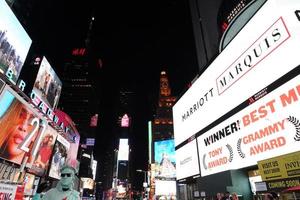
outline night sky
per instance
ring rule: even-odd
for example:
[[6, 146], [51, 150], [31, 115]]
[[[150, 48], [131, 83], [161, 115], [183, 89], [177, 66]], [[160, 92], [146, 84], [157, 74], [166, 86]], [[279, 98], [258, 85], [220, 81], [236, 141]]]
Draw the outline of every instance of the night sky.
[[154, 109], [158, 102], [157, 98], [159, 93], [159, 78], [161, 69], [167, 71], [173, 95], [180, 96], [187, 88], [188, 83], [197, 75], [198, 69], [190, 14], [187, 0], [121, 1], [108, 1], [95, 3], [91, 1], [70, 1], [48, 0], [46, 1], [36, 1], [35, 9], [32, 15], [35, 26], [33, 30], [28, 31], [34, 41], [38, 42], [39, 49], [44, 52], [47, 58], [57, 72], [59, 77], [65, 60], [69, 55], [72, 49], [83, 45], [88, 31], [89, 21], [94, 15], [93, 40], [95, 47], [94, 53], [103, 61], [103, 66], [98, 72], [99, 86], [103, 93], [99, 96], [100, 106], [100, 116], [96, 157], [103, 153], [106, 145], [110, 145], [115, 133], [112, 133], [115, 122], [112, 116], [113, 104], [120, 88], [129, 88], [135, 92], [136, 102], [134, 110], [132, 135], [131, 135], [133, 163], [131, 163], [136, 169], [145, 168], [147, 161], [147, 122], [153, 119]]

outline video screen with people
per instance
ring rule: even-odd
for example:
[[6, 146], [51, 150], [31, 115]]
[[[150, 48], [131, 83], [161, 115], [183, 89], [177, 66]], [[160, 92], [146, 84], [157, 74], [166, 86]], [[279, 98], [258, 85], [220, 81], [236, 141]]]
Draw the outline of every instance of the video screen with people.
[[33, 160], [33, 163], [29, 171], [30, 172], [39, 176], [41, 176], [45, 175], [46, 172], [49, 167], [53, 150], [54, 145], [58, 134], [54, 129], [49, 126], [48, 126], [42, 137], [40, 146], [39, 147], [37, 155], [33, 158], [31, 156], [30, 160], [30, 162], [32, 158]]
[[0, 3], [0, 72], [5, 74], [9, 69], [12, 75], [11, 80], [15, 84], [19, 76], [27, 55], [31, 45], [32, 41], [10, 8], [4, 0], [1, 0]]
[[[37, 116], [21, 99], [16, 97], [17, 95], [5, 88], [0, 97], [0, 157], [4, 159], [12, 162], [17, 164], [21, 163], [25, 153], [19, 146], [25, 139], [28, 134], [32, 133], [35, 129], [36, 124], [31, 123], [33, 119], [39, 120]], [[33, 138], [32, 138], [28, 147], [31, 148], [33, 142], [38, 134], [35, 134]]]
[[53, 109], [57, 107], [59, 100], [62, 88], [62, 83], [51, 66], [48, 61], [44, 56], [43, 58], [34, 85], [33, 90], [40, 99]]
[[60, 170], [65, 164], [67, 160], [67, 154], [69, 150], [70, 146], [70, 144], [66, 139], [59, 135], [58, 136], [56, 142], [54, 146], [53, 154], [51, 164], [49, 171], [49, 176], [56, 179], [60, 179]]

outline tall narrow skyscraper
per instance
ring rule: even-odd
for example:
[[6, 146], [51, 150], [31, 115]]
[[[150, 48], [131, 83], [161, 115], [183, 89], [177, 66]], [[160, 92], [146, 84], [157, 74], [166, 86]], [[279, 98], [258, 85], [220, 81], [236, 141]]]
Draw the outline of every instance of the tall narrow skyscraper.
[[94, 18], [92, 17], [89, 25], [86, 38], [82, 45], [78, 48], [74, 48], [70, 53], [70, 56], [66, 60], [64, 67], [63, 73], [62, 80], [64, 84], [64, 88], [62, 92], [61, 103], [59, 107], [70, 115], [74, 121], [79, 131], [83, 138], [90, 137], [95, 137], [91, 129], [90, 124], [91, 117], [96, 116], [94, 115], [99, 113], [97, 111], [98, 109], [97, 104], [98, 98], [96, 98], [97, 90], [95, 82], [95, 70], [96, 66], [93, 64], [97, 62], [92, 58], [94, 58], [90, 40], [91, 40], [92, 31], [93, 23]]
[[171, 89], [169, 83], [168, 77], [165, 71], [162, 71], [160, 75], [160, 89], [159, 94], [158, 105], [156, 109], [156, 115], [154, 119], [153, 128], [153, 140], [159, 140], [164, 139], [173, 138], [173, 122], [172, 111], [172, 107], [175, 103], [177, 97], [171, 96]]

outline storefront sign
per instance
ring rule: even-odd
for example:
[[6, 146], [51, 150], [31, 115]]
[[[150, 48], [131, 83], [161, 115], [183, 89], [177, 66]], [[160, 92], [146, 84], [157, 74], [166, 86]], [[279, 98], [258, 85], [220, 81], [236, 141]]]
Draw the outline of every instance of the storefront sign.
[[283, 179], [271, 181], [267, 181], [266, 184], [267, 182], [267, 189], [270, 191], [282, 190], [290, 187], [300, 186], [300, 178], [298, 177], [295, 178]]
[[262, 177], [262, 180], [266, 181], [271, 180], [281, 179], [285, 178], [298, 177], [300, 176], [300, 152], [296, 152], [294, 153], [288, 154], [261, 161], [258, 162], [258, 166]]
[[267, 191], [267, 187], [266, 182], [255, 182], [255, 188], [257, 192], [262, 191]]

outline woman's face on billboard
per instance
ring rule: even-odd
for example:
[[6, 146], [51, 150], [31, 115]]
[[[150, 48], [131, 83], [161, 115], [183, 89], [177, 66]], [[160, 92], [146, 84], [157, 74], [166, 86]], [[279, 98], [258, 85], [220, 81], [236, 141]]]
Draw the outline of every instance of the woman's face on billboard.
[[7, 146], [8, 146], [7, 151], [8, 149], [8, 154], [12, 157], [14, 157], [22, 154], [23, 153], [25, 152], [20, 149], [19, 150], [19, 145], [23, 142], [27, 134], [29, 134], [32, 129], [32, 125], [30, 125], [30, 120], [32, 116], [25, 108], [22, 108], [20, 113], [15, 123], [15, 125], [11, 130], [9, 134], [10, 135]]

